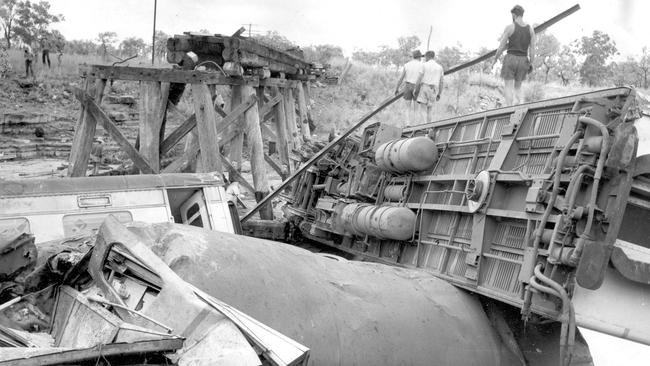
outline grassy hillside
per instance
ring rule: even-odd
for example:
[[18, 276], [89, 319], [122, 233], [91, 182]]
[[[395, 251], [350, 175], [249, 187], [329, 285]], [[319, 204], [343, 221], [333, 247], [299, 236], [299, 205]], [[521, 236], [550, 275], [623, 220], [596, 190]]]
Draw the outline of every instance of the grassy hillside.
[[[362, 115], [376, 106], [383, 100], [391, 96], [400, 73], [399, 69], [372, 66], [355, 62], [340, 86], [312, 87], [312, 115], [318, 126], [316, 133], [326, 133], [333, 127], [338, 130], [343, 130]], [[501, 107], [504, 101], [503, 92], [503, 82], [498, 76], [490, 74], [473, 73], [462, 71], [445, 77], [444, 81], [445, 85], [441, 99], [434, 108], [434, 119], [437, 120], [459, 115]], [[529, 102], [585, 92], [593, 89], [575, 85], [563, 86], [556, 83], [543, 84], [538, 82], [526, 82], [523, 87], [525, 101]], [[406, 104], [399, 100], [377, 116], [375, 120], [401, 125], [406, 123]], [[339, 59], [332, 62], [331, 74], [340, 75], [345, 65], [345, 60]]]
[[[333, 127], [336, 131], [343, 131], [361, 116], [376, 107], [379, 103], [392, 95], [400, 72], [398, 68], [371, 66], [355, 61], [340, 85], [330, 85], [318, 82], [312, 84], [310, 105], [312, 117], [317, 126], [314, 133], [321, 136], [327, 135]], [[445, 86], [441, 100], [434, 106], [434, 120], [501, 107], [503, 101], [503, 81], [494, 74], [471, 73], [466, 70], [445, 77]], [[79, 70], [79, 64], [110, 64], [113, 60], [106, 61], [98, 56], [85, 56], [64, 54], [59, 64], [56, 54], [51, 54], [52, 69], [45, 69], [39, 58], [35, 63], [36, 81], [54, 97], [56, 93], [70, 85], [79, 84]], [[555, 83], [543, 84], [536, 82], [525, 82], [524, 87], [524, 97], [527, 102], [580, 93], [591, 90], [578, 85], [563, 86]], [[398, 101], [374, 118], [372, 122], [380, 121], [402, 126], [406, 124], [406, 104], [402, 101]], [[10, 78], [24, 78], [24, 63], [22, 50], [9, 50], [9, 61], [13, 68]], [[138, 91], [137, 82], [120, 82], [113, 85], [117, 92], [137, 95]], [[345, 66], [345, 59], [334, 59], [329, 74], [340, 75]], [[179, 106], [182, 111], [191, 112], [190, 93], [186, 93]], [[151, 61], [144, 59], [136, 59], [122, 65], [139, 66], [149, 66]], [[219, 91], [227, 102], [229, 99], [229, 89], [221, 86]], [[12, 101], [13, 107], [26, 107], [16, 102], [21, 102], [20, 97]], [[39, 102], [38, 98], [21, 101], [27, 103]], [[422, 114], [419, 123], [425, 122]], [[0, 100], [0, 105], [8, 105]]]

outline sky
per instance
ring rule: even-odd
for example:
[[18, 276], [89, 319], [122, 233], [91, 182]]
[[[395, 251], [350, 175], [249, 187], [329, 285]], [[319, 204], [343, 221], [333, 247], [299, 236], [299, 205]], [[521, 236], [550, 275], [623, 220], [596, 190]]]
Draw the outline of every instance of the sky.
[[[510, 10], [516, 1], [525, 8], [524, 20], [532, 24], [538, 24], [573, 6], [578, 1], [550, 0], [464, 0], [273, 0], [223, 1], [209, 0], [157, 0], [157, 28], [170, 34], [206, 29], [213, 33], [232, 34], [241, 26], [250, 24], [254, 34], [274, 30], [301, 46], [328, 44], [341, 46], [347, 55], [358, 49], [375, 50], [382, 45], [397, 47], [397, 37], [416, 35], [423, 41], [422, 50], [426, 50], [426, 41], [431, 26], [432, 30], [430, 46], [434, 51], [446, 46], [460, 46], [465, 50], [476, 51], [482, 47], [497, 48], [499, 35], [511, 21]], [[590, 0], [580, 3], [582, 9], [547, 30], [565, 44], [584, 36], [589, 36], [596, 29], [606, 32], [616, 43], [622, 58], [639, 55], [643, 46], [650, 46], [650, 0]], [[54, 26], [68, 39], [83, 39], [94, 40], [100, 32], [115, 31], [121, 39], [134, 36], [150, 41], [152, 35], [154, 0], [49, 0], [52, 12], [64, 14], [66, 20]], [[584, 331], [597, 365], [646, 365], [650, 356], [650, 348], [593, 332]]]
[[[432, 31], [430, 46], [434, 51], [446, 46], [461, 46], [464, 50], [477, 51], [482, 47], [497, 48], [499, 35], [511, 20], [509, 11], [517, 0], [506, 1], [502, 0], [401, 0], [258, 0], [236, 1], [192, 0], [157, 0], [157, 28], [171, 34], [207, 29], [212, 33], [231, 34], [244, 24], [251, 24], [252, 32], [263, 33], [273, 29], [301, 46], [327, 44], [340, 45], [348, 56], [356, 49], [375, 50], [382, 45], [397, 47], [397, 37], [416, 35], [422, 40], [424, 51], [430, 27]], [[643, 46], [650, 46], [650, 23], [646, 19], [650, 11], [650, 0], [588, 0], [581, 3], [581, 10], [551, 27], [548, 31], [566, 44], [582, 36], [589, 36], [596, 29], [606, 32], [615, 40], [622, 57], [639, 55]], [[152, 35], [154, 0], [49, 0], [53, 12], [63, 14], [67, 20], [54, 26], [69, 39], [95, 39], [99, 32], [114, 31], [122, 38], [134, 36], [150, 41]], [[532, 24], [538, 24], [573, 6], [578, 1], [552, 0], [538, 1], [518, 0], [525, 10], [524, 20]]]

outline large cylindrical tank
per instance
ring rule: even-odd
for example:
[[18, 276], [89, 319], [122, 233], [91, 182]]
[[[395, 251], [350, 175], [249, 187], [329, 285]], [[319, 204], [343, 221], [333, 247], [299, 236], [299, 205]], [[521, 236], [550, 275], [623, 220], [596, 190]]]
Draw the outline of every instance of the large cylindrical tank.
[[437, 148], [433, 140], [424, 136], [410, 138], [397, 140], [385, 143], [378, 147], [375, 154], [375, 162], [381, 170], [397, 173], [416, 172], [428, 170], [433, 168], [438, 156]]
[[411, 238], [416, 219], [416, 214], [407, 207], [378, 206], [362, 203], [352, 203], [336, 209], [339, 213], [337, 221], [338, 229], [342, 229], [356, 235], [369, 235], [381, 239], [406, 240]]
[[424, 272], [370, 263], [348, 261], [315, 254], [291, 245], [175, 224], [144, 225], [132, 224], [131, 229], [183, 279], [297, 341], [311, 348], [310, 365], [516, 365], [518, 361], [506, 349], [484, 313], [476, 297]]

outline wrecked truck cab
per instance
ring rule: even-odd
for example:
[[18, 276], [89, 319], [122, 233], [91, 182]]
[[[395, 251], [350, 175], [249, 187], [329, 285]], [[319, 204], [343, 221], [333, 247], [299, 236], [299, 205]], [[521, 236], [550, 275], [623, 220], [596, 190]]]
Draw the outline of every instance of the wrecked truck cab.
[[233, 233], [238, 222], [236, 208], [227, 200], [223, 181], [218, 175], [206, 173], [198, 174], [137, 175], [27, 180], [12, 181], [0, 179], [0, 232], [32, 233], [39, 243], [96, 231], [107, 216], [112, 215], [121, 223], [136, 221], [151, 222], [175, 222]]
[[94, 246], [67, 272], [62, 281], [46, 287], [38, 292], [52, 288], [56, 300], [51, 307], [41, 304], [39, 311], [51, 315], [50, 325], [36, 334], [0, 325], [0, 360], [0, 365], [35, 365], [82, 364], [102, 359], [113, 365], [129, 365], [153, 363], [176, 365], [302, 365], [308, 363], [309, 349], [184, 281], [177, 275], [137, 237], [110, 215], [102, 225], [94, 240]]

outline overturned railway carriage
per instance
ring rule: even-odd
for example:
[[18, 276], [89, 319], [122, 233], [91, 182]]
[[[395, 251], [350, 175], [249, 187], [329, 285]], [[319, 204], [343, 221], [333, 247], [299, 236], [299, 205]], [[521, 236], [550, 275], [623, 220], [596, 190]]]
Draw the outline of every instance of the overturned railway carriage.
[[[637, 157], [638, 136], [635, 126], [649, 121], [637, 109], [635, 91], [627, 88], [619, 88], [488, 111], [401, 129], [381, 124], [370, 125], [363, 131], [360, 141], [348, 140], [302, 176], [286, 199], [285, 215], [303, 237], [376, 261], [424, 269], [456, 285], [519, 308], [525, 319], [540, 316], [563, 322], [561, 342], [563, 358], [571, 353], [576, 324], [650, 345], [650, 328], [636, 321], [650, 314], [647, 303], [650, 298], [647, 223], [648, 196], [645, 160]], [[610, 303], [615, 297], [626, 310]], [[632, 213], [636, 220], [623, 220]]]

